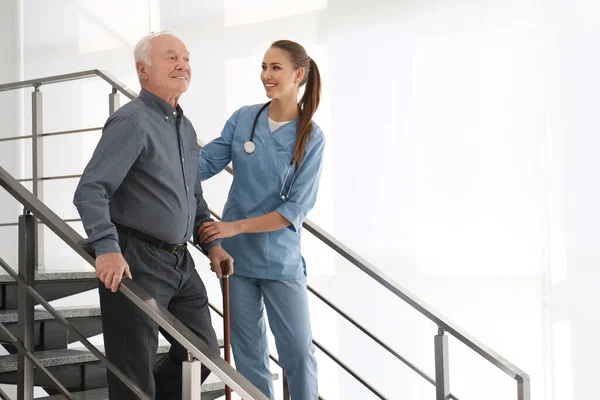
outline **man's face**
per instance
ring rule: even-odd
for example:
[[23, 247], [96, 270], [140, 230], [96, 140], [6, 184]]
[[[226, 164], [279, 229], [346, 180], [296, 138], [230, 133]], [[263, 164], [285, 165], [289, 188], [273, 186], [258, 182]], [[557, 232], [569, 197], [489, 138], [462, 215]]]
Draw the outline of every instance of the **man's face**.
[[153, 39], [149, 56], [152, 64], [150, 66], [143, 64], [143, 72], [142, 81], [146, 81], [146, 87], [152, 92], [166, 99], [173, 97], [178, 97], [188, 89], [191, 79], [191, 69], [189, 61], [189, 53], [183, 42], [175, 36], [169, 35], [158, 36]]

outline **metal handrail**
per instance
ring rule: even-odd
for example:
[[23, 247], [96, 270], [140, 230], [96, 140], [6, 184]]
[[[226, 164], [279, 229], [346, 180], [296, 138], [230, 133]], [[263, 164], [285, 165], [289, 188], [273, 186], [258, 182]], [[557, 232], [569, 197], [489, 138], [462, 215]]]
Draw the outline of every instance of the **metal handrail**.
[[479, 354], [491, 363], [511, 377], [518, 380], [519, 377], [528, 377], [528, 375], [487, 346], [442, 315], [415, 295], [411, 293], [396, 282], [374, 267], [368, 262], [315, 224], [307, 220], [304, 225], [305, 228], [322, 241], [352, 263], [387, 289], [410, 305], [420, 313], [425, 316], [446, 332], [451, 334], [465, 345]]
[[[16, 223], [0, 223], [0, 227], [18, 226], [18, 222], [14, 222]], [[75, 222], [79, 222], [82, 220], [79, 218], [74, 218], [72, 219], [63, 219], [63, 222], [68, 222], [66, 223]], [[40, 222], [39, 222], [40, 224], [42, 223]]]
[[[60, 131], [45, 133], [36, 136], [40, 137], [46, 137], [63, 135], [79, 133], [84, 133], [88, 132], [101, 131], [104, 127], [96, 127], [92, 128], [87, 128], [71, 130]], [[22, 135], [20, 136], [15, 136], [0, 138], [0, 142], [5, 142], [18, 140], [31, 139], [33, 138], [33, 135]]]
[[[188, 327], [178, 320], [164, 307], [153, 298], [131, 279], [124, 277], [120, 285], [119, 290], [146, 314], [183, 346], [198, 360], [229, 386], [244, 399], [265, 399], [264, 395], [245, 378], [222, 359], [219, 354], [193, 333]], [[0, 166], [0, 185], [27, 209], [92, 266], [94, 266], [94, 258], [89, 254], [78, 244], [83, 238], [65, 222], [2, 168]]]
[[[72, 179], [76, 179], [81, 177], [81, 174], [73, 174], [71, 175], [50, 176], [44, 177], [39, 177], [36, 179], [43, 181], [55, 180]], [[33, 178], [21, 178], [16, 180], [19, 182], [29, 182], [33, 181]]]
[[372, 386], [363, 378], [354, 371], [342, 361], [336, 357], [320, 343], [313, 339], [313, 344], [318, 348], [324, 353], [339, 366], [352, 376], [356, 380], [368, 389], [376, 396], [381, 399], [386, 400], [387, 398]]
[[[307, 285], [308, 292], [310, 292], [345, 319], [385, 350], [433, 385], [435, 385], [435, 380], [426, 373], [402, 356], [379, 338], [372, 333], [338, 307], [309, 285]], [[460, 399], [450, 392], [449, 398], [453, 400], [458, 400]]]
[[26, 88], [31, 87], [38, 87], [45, 85], [83, 79], [99, 77], [104, 80], [112, 86], [114, 90], [121, 93], [132, 100], [138, 97], [136, 93], [111, 75], [102, 70], [95, 69], [72, 73], [52, 76], [5, 84], [0, 84], [0, 92]]

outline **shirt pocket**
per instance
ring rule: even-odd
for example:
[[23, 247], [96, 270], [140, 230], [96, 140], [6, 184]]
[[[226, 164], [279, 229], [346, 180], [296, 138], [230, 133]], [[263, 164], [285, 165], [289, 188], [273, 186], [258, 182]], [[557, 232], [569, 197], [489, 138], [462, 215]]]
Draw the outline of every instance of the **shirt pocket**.
[[198, 174], [199, 149], [188, 149], [185, 153], [186, 158], [184, 164], [186, 172], [186, 185], [187, 189], [193, 192], [196, 182]]

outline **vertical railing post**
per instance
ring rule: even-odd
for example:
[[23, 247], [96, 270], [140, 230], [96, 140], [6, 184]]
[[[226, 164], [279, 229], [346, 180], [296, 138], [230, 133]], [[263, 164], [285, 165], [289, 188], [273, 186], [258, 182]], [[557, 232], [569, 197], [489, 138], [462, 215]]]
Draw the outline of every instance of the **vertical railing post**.
[[182, 400], [201, 400], [201, 362], [197, 360], [188, 351], [188, 361], [182, 362]]
[[530, 387], [530, 379], [529, 375], [524, 374], [522, 375], [517, 376], [518, 396], [518, 400], [531, 400]]
[[[36, 240], [36, 218], [24, 209], [24, 215], [19, 216], [19, 226], [18, 230], [19, 238], [18, 268], [20, 277], [29, 285], [33, 286], [35, 279], [35, 258], [36, 254], [35, 250]], [[19, 339], [27, 351], [34, 352], [34, 300], [27, 292], [25, 288], [20, 285], [18, 287], [18, 327]], [[18, 384], [17, 395], [18, 400], [33, 400], [34, 376], [34, 365], [30, 360], [26, 358], [23, 352], [19, 350], [18, 359]]]
[[[32, 192], [39, 200], [43, 201], [43, 139], [43, 113], [42, 94], [39, 90], [40, 85], [36, 85], [35, 89], [32, 93]], [[44, 248], [43, 227], [36, 224], [35, 229], [35, 236], [36, 240], [34, 244], [35, 250], [36, 270], [44, 264]]]
[[434, 340], [435, 344], [435, 369], [436, 381], [435, 379], [436, 387], [436, 400], [448, 400], [450, 395], [449, 374], [448, 345], [448, 338], [444, 333], [443, 329], [439, 328]]
[[119, 94], [115, 88], [113, 88], [111, 94], [109, 94], [109, 115], [112, 115], [120, 106], [120, 99]]

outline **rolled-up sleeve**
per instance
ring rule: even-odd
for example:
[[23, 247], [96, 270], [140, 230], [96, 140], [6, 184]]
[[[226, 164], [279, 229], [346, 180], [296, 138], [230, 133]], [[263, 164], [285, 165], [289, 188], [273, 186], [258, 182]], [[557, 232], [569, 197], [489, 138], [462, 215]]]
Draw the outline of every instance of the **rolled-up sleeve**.
[[232, 152], [231, 148], [234, 134], [240, 110], [238, 110], [229, 118], [224, 127], [220, 136], [209, 143], [201, 150], [199, 161], [199, 177], [202, 182], [221, 172], [232, 160]]
[[316, 201], [320, 180], [323, 164], [323, 156], [325, 144], [325, 140], [322, 132], [318, 131], [318, 136], [316, 131], [312, 139], [315, 143], [305, 157], [293, 183], [288, 198], [275, 210], [292, 224], [287, 228], [297, 231], [300, 229], [309, 211], [313, 208]]
[[140, 154], [144, 146], [141, 130], [135, 124], [135, 114], [129, 115], [114, 115], [109, 118], [103, 129], [101, 138], [90, 161], [84, 171], [75, 192], [73, 201], [81, 217], [84, 228], [89, 237], [81, 243], [93, 245], [97, 256], [107, 253], [120, 251], [116, 229], [110, 218], [109, 205], [110, 198], [119, 187], [133, 164]]

